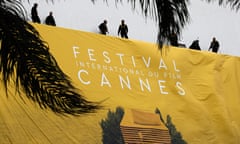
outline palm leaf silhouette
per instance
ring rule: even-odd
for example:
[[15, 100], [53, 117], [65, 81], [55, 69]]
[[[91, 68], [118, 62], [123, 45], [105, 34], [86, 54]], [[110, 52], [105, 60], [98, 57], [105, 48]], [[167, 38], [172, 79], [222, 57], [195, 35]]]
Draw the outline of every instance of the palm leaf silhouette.
[[6, 91], [10, 80], [14, 76], [14, 81], [16, 86], [16, 90], [19, 91], [21, 87], [26, 94], [28, 98], [38, 103], [41, 108], [49, 108], [55, 112], [59, 113], [80, 114], [90, 112], [92, 112], [98, 108], [99, 108], [98, 103], [94, 103], [86, 100], [82, 95], [78, 94], [78, 90], [72, 85], [70, 80], [68, 76], [63, 73], [53, 56], [49, 52], [47, 44], [43, 41], [41, 39], [39, 34], [32, 25], [28, 23], [23, 19], [21, 18], [24, 14], [21, 8], [21, 4], [16, 1], [12, 0], [8, 0], [6, 1], [0, 1], [0, 38], [1, 42], [0, 53], [0, 72], [2, 75], [3, 81]]

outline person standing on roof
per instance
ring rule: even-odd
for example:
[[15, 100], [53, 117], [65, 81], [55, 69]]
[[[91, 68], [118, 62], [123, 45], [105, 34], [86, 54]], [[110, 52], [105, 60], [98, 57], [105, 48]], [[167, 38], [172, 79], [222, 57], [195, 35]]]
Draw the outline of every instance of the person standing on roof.
[[209, 49], [208, 50], [209, 52], [212, 48], [212, 52], [213, 52], [217, 53], [219, 49], [219, 42], [215, 39], [217, 38], [213, 37], [211, 42], [210, 45]]
[[199, 45], [199, 40], [194, 40], [190, 46], [188, 47], [191, 49], [197, 50], [201, 50], [200, 46]]
[[35, 3], [34, 4], [31, 10], [31, 17], [33, 22], [36, 23], [41, 23], [40, 18], [39, 18], [37, 9], [38, 5], [39, 4]]
[[49, 14], [46, 18], [45, 22], [47, 25], [56, 26], [55, 20], [52, 14], [54, 13], [50, 12], [49, 13]]
[[118, 32], [118, 36], [120, 34], [122, 38], [124, 38], [128, 39], [128, 26], [126, 25], [124, 20], [121, 20], [121, 24], [119, 25]]
[[98, 27], [100, 31], [100, 33], [106, 35], [108, 33], [107, 20], [104, 20], [103, 23], [101, 23]]

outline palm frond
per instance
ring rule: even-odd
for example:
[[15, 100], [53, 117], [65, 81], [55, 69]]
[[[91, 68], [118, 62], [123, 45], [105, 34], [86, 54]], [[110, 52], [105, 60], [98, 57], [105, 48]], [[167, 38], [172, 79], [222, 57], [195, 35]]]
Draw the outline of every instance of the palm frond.
[[187, 5], [188, 0], [156, 0], [156, 5], [158, 21], [159, 32], [158, 35], [158, 42], [160, 46], [165, 43], [169, 44], [171, 34], [174, 33], [178, 36], [178, 40], [181, 33], [181, 31], [189, 20], [189, 14], [188, 10]]
[[[0, 0], [0, 39], [1, 43], [0, 52], [0, 71], [6, 91], [11, 78], [15, 78], [16, 90], [20, 92], [20, 88], [26, 93], [27, 97], [39, 104], [41, 108], [49, 108], [55, 112], [60, 113], [79, 114], [93, 112], [100, 107], [97, 103], [87, 101], [71, 83], [70, 78], [61, 70], [56, 61], [49, 51], [47, 44], [41, 39], [39, 34], [32, 25], [25, 21], [22, 17], [24, 13], [21, 8], [21, 4], [16, 2], [15, 0], [5, 0], [7, 1]], [[11, 4], [10, 6], [7, 2]]]
[[[237, 11], [240, 9], [240, 1], [238, 0], [218, 0], [218, 4], [221, 5], [228, 5], [232, 8], [230, 9], [233, 9]], [[214, 2], [217, 0], [205, 0], [208, 2]]]
[[189, 14], [188, 10], [187, 5], [188, 0], [138, 0], [140, 1], [133, 0], [129, 0], [132, 4], [133, 8], [137, 7], [136, 6], [137, 1], [142, 11], [147, 18], [148, 16], [152, 17], [157, 21], [159, 30], [158, 33], [158, 40], [159, 48], [161, 49], [163, 44], [169, 44], [170, 42], [170, 37], [172, 33], [175, 33], [178, 37], [181, 35], [181, 31], [186, 24], [189, 20]]

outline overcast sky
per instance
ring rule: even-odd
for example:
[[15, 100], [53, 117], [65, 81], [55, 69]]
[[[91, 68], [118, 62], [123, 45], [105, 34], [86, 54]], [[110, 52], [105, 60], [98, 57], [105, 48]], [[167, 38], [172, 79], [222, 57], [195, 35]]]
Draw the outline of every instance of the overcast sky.
[[[94, 4], [89, 0], [57, 0], [53, 3], [49, 2], [47, 4], [45, 0], [33, 0], [29, 3], [25, 0], [24, 5], [28, 13], [30, 19], [30, 10], [34, 2], [39, 3], [38, 12], [41, 19], [43, 21], [51, 10], [56, 20], [57, 26], [73, 29], [97, 33], [98, 31], [98, 26], [104, 19], [108, 20], [108, 26], [111, 36], [117, 36], [117, 29], [120, 23], [121, 19], [124, 19], [129, 28], [129, 38], [156, 43], [158, 29], [155, 21], [150, 18], [145, 19], [140, 10], [132, 11], [130, 4], [125, 3], [115, 6], [114, 0], [109, 0], [108, 5], [101, 0], [98, 0], [96, 4]], [[240, 56], [240, 17], [240, 11], [238, 12], [232, 10], [228, 7], [219, 7], [217, 3], [213, 3], [209, 4], [200, 0], [190, 0], [189, 9], [191, 18], [190, 22], [183, 30], [180, 42], [189, 46], [194, 39], [199, 39], [201, 49], [206, 51], [208, 48], [212, 37], [216, 37], [220, 44], [220, 53], [229, 55]]]

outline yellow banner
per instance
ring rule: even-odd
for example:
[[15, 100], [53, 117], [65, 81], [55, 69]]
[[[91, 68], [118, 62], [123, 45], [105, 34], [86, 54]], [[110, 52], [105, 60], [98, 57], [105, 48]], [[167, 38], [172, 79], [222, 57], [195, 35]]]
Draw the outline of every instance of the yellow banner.
[[[9, 128], [5, 133], [1, 130], [2, 133], [10, 138], [1, 140], [8, 144], [8, 139], [14, 143], [55, 143], [87, 143], [91, 144], [100, 143], [165, 143], [214, 144], [235, 144], [240, 143], [240, 73], [240, 58], [226, 55], [221, 55], [208, 52], [191, 50], [185, 48], [165, 47], [161, 53], [156, 44], [148, 43], [140, 41], [109, 36], [67, 29], [35, 24], [34, 26], [38, 29], [42, 37], [49, 45], [51, 52], [64, 72], [71, 78], [74, 84], [89, 101], [97, 102], [102, 101], [102, 108], [93, 114], [85, 114], [79, 117], [61, 117], [49, 111], [41, 110], [33, 104], [14, 97], [14, 100], [3, 98], [5, 94], [1, 87], [1, 122], [4, 127]], [[13, 132], [15, 128], [19, 128], [17, 132]], [[4, 105], [7, 109], [2, 108]], [[12, 90], [14, 95], [14, 87]]]

